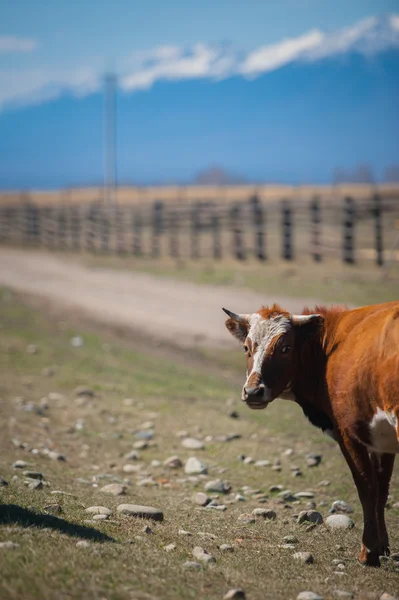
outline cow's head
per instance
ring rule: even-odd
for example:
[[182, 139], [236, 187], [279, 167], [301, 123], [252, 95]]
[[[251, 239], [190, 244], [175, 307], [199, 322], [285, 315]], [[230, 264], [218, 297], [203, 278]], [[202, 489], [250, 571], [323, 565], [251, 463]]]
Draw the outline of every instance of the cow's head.
[[305, 336], [314, 334], [319, 328], [324, 318], [318, 314], [301, 315], [295, 316], [275, 305], [271, 308], [263, 308], [252, 314], [236, 314], [223, 309], [229, 317], [226, 322], [226, 327], [243, 345], [246, 356], [246, 379], [242, 392], [242, 399], [252, 409], [263, 409], [273, 400], [291, 389], [291, 385], [295, 365], [294, 361], [296, 344]]

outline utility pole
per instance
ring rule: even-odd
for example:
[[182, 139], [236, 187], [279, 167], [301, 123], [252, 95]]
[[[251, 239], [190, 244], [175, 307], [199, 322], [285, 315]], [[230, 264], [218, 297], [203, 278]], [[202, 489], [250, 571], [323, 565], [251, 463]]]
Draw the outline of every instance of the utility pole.
[[116, 89], [117, 79], [114, 74], [106, 74], [104, 82], [104, 201], [106, 205], [116, 204], [116, 182], [117, 178], [116, 165]]

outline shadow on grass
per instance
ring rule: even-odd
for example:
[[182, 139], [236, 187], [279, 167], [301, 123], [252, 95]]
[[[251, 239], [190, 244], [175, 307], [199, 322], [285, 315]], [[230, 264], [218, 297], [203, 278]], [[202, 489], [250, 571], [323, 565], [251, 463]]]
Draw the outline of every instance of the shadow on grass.
[[31, 510], [12, 504], [0, 504], [0, 524], [17, 524], [24, 527], [37, 527], [50, 528], [73, 537], [77, 537], [100, 542], [115, 542], [113, 538], [91, 527], [87, 527], [72, 523], [58, 517], [45, 514], [37, 513]]

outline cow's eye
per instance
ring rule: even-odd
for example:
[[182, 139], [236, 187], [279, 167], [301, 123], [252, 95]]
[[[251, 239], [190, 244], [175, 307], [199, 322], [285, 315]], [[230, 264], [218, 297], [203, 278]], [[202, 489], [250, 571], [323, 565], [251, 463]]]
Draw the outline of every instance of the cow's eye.
[[281, 351], [283, 354], [287, 354], [289, 353], [291, 348], [290, 347], [289, 345], [286, 345], [282, 347]]
[[247, 353], [249, 352], [249, 349], [247, 345], [244, 345], [244, 352]]

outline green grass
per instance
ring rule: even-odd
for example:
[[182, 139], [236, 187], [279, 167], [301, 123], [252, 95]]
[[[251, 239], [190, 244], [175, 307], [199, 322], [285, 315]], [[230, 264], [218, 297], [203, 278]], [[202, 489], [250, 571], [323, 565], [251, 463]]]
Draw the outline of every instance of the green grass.
[[[0, 598], [4, 600], [69, 598], [119, 600], [142, 599], [220, 599], [231, 587], [243, 587], [251, 600], [294, 599], [300, 590], [311, 589], [330, 599], [335, 588], [353, 591], [357, 598], [378, 598], [385, 591], [398, 591], [398, 575], [391, 560], [379, 570], [360, 568], [355, 558], [360, 542], [362, 519], [358, 499], [348, 470], [336, 445], [309, 425], [295, 405], [278, 400], [265, 412], [250, 411], [237, 401], [243, 368], [241, 353], [189, 355], [162, 352], [120, 340], [109, 333], [96, 332], [66, 318], [60, 319], [27, 306], [19, 297], [6, 290], [0, 292], [0, 473], [10, 484], [0, 488], [0, 541], [11, 541], [20, 545], [15, 549], [0, 549]], [[297, 523], [293, 515], [304, 508], [306, 501], [284, 507], [268, 489], [271, 484], [280, 484], [294, 492], [312, 488], [319, 510], [326, 516], [331, 501], [342, 498], [354, 505], [355, 529], [334, 535], [322, 525], [309, 532]], [[190, 499], [194, 491], [202, 490], [206, 479], [225, 478], [232, 486], [232, 495], [219, 501], [228, 501], [245, 485], [265, 491], [270, 498], [262, 505], [248, 493], [246, 502], [228, 504], [226, 512], [197, 509]], [[183, 462], [194, 452], [184, 449], [175, 432], [185, 429], [194, 437], [213, 436], [196, 455], [208, 465], [208, 476], [190, 481], [181, 469], [173, 471], [150, 464], [177, 453]], [[154, 423], [154, 445], [141, 452], [142, 471], [139, 475], [123, 473], [124, 455], [132, 449], [136, 432], [148, 419]], [[154, 534], [143, 533], [144, 521], [120, 517], [115, 509], [122, 501], [160, 507], [166, 516], [162, 523], [149, 523]], [[41, 471], [49, 485], [38, 491], [25, 487], [21, 471], [11, 466], [18, 459], [25, 460], [31, 470]], [[182, 568], [184, 561], [193, 560], [192, 549], [197, 545], [205, 547], [218, 562], [193, 573]], [[297, 549], [313, 552], [315, 565], [300, 566], [291, 558], [294, 551], [281, 548], [283, 536], [294, 533], [298, 539]], [[275, 508], [277, 521], [242, 525], [237, 518], [259, 506]], [[257, 459], [281, 460], [282, 472], [245, 465], [236, 458], [242, 453]], [[88, 518], [84, 508], [93, 505], [105, 505], [113, 511], [110, 521], [85, 523]], [[393, 551], [399, 552], [399, 510], [391, 508], [387, 513]], [[115, 479], [127, 485], [126, 495], [117, 498], [103, 494], [99, 488]], [[307, 469], [305, 459], [308, 452], [321, 452], [324, 458], [319, 468]], [[44, 447], [65, 454], [67, 462], [52, 461], [40, 452]], [[346, 576], [334, 575], [332, 560], [340, 557], [346, 563]], [[93, 398], [78, 399], [74, 390], [82, 384], [96, 392]], [[215, 441], [217, 436], [232, 432], [242, 437], [227, 443]], [[62, 512], [58, 517], [48, 516], [46, 506], [59, 502]], [[82, 348], [72, 348], [70, 339], [80, 334], [85, 342]], [[152, 475], [156, 487], [140, 487], [138, 481]], [[392, 482], [393, 500], [398, 500], [398, 468]], [[294, 464], [301, 468], [304, 476], [293, 479], [290, 467]], [[217, 546], [230, 542], [235, 552], [224, 554]], [[287, 447], [295, 449], [291, 459], [280, 456]], [[77, 540], [89, 540], [89, 548], [77, 548]], [[176, 550], [167, 554], [164, 545], [176, 543]], [[37, 345], [36, 354], [27, 353], [27, 344]], [[180, 527], [193, 533], [188, 537], [177, 534]], [[239, 420], [228, 417], [232, 408], [239, 412]], [[72, 495], [53, 496], [52, 490], [66, 491]], [[31, 403], [36, 410], [29, 412], [21, 409]], [[318, 485], [324, 478], [332, 483], [327, 487]], [[48, 376], [47, 368], [53, 367], [53, 376]], [[63, 395], [54, 399], [52, 391]]]

